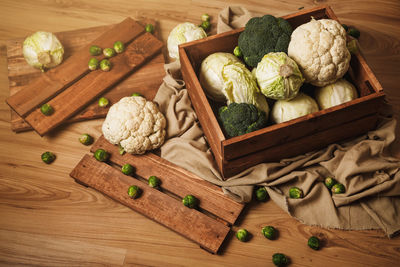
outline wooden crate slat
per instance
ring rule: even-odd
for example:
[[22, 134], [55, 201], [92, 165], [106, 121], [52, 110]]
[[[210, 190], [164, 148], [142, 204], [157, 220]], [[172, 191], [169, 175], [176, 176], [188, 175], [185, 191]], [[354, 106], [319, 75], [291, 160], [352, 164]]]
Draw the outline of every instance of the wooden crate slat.
[[[61, 65], [46, 72], [15, 94], [11, 96], [6, 100], [10, 107], [18, 113], [21, 117], [25, 117], [32, 109], [43, 103], [64, 89], [69, 85], [90, 71], [87, 69], [87, 63], [92, 56], [88, 53], [91, 43], [67, 59]], [[144, 32], [144, 28], [132, 19], [128, 18], [123, 21], [104, 33], [91, 44], [97, 44], [103, 47], [112, 47], [113, 43], [118, 40], [127, 43], [131, 41]]]
[[120, 156], [117, 146], [110, 144], [102, 135], [91, 148], [91, 153], [102, 147], [111, 154], [110, 160], [114, 163], [120, 166], [124, 164], [128, 163], [136, 167], [136, 174], [146, 179], [153, 174], [161, 179], [163, 188], [183, 198], [186, 194], [192, 194], [200, 200], [200, 207], [217, 216], [230, 224], [234, 224], [237, 218], [243, 209], [244, 205], [233, 200], [223, 194], [221, 188], [210, 183], [193, 174], [166, 160], [152, 153], [147, 153], [143, 155], [134, 155], [126, 153]]
[[[89, 155], [85, 155], [79, 163], [70, 174], [71, 177], [83, 184], [91, 187], [103, 193], [111, 198], [132, 209], [161, 224], [189, 239], [197, 243], [203, 248], [213, 253], [217, 252], [230, 230], [231, 229], [222, 223], [215, 220], [196, 210], [187, 208], [179, 201], [157, 190], [152, 188], [140, 181], [131, 177], [125, 175], [121, 172], [105, 163], [99, 162]], [[126, 194], [130, 185], [137, 185], [142, 189], [142, 193], [140, 197], [136, 199], [132, 199]]]
[[92, 71], [63, 91], [48, 102], [55, 110], [54, 114], [50, 116], [46, 116], [41, 113], [39, 109], [33, 110], [24, 120], [31, 125], [38, 134], [42, 136], [50, 131], [80, 110], [91, 101], [113, 85], [125, 77], [151, 57], [160, 51], [163, 44], [150, 33], [146, 33], [137, 38], [127, 47], [125, 52], [118, 55], [110, 59], [112, 66], [110, 72], [104, 72], [100, 70]]

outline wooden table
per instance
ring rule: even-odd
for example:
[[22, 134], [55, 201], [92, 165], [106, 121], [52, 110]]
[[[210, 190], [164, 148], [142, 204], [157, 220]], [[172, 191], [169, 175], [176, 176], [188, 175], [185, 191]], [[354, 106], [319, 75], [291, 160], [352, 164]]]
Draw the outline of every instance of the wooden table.
[[[10, 111], [4, 100], [9, 95], [5, 44], [8, 39], [26, 36], [38, 30], [56, 32], [116, 23], [128, 16], [136, 18], [143, 16], [157, 19], [161, 28], [162, 38], [165, 43], [169, 32], [176, 24], [186, 21], [199, 23], [201, 14], [206, 12], [211, 15], [214, 29], [218, 12], [227, 5], [226, 1], [193, 0], [147, 1], [70, 1], [23, 1], [1, 0], [0, 6], [0, 126], [0, 265], [27, 264], [44, 266], [123, 265], [132, 264], [158, 266], [177, 265], [206, 266], [239, 266], [243, 265], [270, 266], [272, 253], [285, 252], [292, 260], [292, 266], [395, 266], [400, 259], [400, 236], [390, 240], [380, 231], [340, 231], [303, 225], [278, 208], [272, 201], [260, 204], [254, 203], [248, 204], [234, 228], [244, 227], [255, 235], [249, 243], [241, 243], [231, 235], [224, 244], [220, 255], [212, 255], [175, 233], [117, 203], [97, 192], [77, 184], [68, 176], [72, 169], [89, 149], [77, 141], [80, 134], [86, 131], [98, 138], [101, 131], [101, 119], [65, 125], [49, 135], [42, 138], [34, 132], [14, 133], [10, 130]], [[343, 24], [356, 25], [361, 31], [360, 43], [368, 63], [384, 87], [388, 102], [393, 105], [396, 118], [400, 117], [400, 96], [399, 83], [400, 57], [399, 53], [400, 31], [400, 4], [399, 0], [375, 1], [298, 1], [255, 1], [233, 1], [256, 13], [267, 13], [279, 16], [294, 12], [301, 7], [307, 8], [321, 3], [330, 5]], [[304, 245], [309, 235], [323, 233], [328, 241], [321, 251], [315, 252]], [[268, 225], [279, 225], [280, 237], [274, 242], [261, 237], [260, 227]], [[40, 153], [49, 150], [54, 151], [58, 157], [52, 165], [46, 165], [41, 162]], [[393, 155], [400, 157], [400, 142], [396, 141], [392, 148]]]

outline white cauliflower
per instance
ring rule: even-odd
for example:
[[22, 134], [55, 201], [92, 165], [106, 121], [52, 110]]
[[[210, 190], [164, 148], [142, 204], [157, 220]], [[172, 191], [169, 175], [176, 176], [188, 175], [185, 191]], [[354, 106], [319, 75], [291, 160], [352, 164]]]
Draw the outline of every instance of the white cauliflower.
[[317, 86], [324, 86], [332, 83], [343, 76], [348, 71], [350, 59], [350, 54], [346, 46], [346, 32], [338, 21], [330, 19], [325, 19], [317, 20], [313, 19], [309, 22], [301, 25], [294, 30], [292, 34], [288, 49], [288, 54], [299, 66], [307, 82]]
[[151, 101], [147, 101], [144, 97], [138, 96], [133, 96], [131, 97], [125, 97], [115, 104], [111, 106], [102, 127], [102, 131], [105, 138], [112, 144], [119, 144], [127, 153], [138, 154], [142, 154], [149, 150], [151, 150], [159, 147], [163, 144], [166, 132], [165, 130], [166, 124], [166, 120], [163, 114], [159, 110], [157, 105]]

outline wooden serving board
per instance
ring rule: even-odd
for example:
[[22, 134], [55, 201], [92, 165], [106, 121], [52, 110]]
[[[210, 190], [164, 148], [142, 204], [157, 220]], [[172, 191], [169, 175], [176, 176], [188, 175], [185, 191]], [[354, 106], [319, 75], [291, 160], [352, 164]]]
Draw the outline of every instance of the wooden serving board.
[[[165, 62], [162, 53], [159, 53], [147, 63], [128, 76], [102, 95], [110, 100], [110, 104], [117, 102], [120, 98], [130, 95], [134, 92], [140, 93], [148, 99], [153, 99], [156, 93], [165, 73], [163, 66]], [[7, 41], [7, 52], [8, 68], [9, 88], [11, 96], [30, 84], [43, 74], [38, 70], [28, 65], [25, 60], [22, 54], [22, 44], [25, 38], [19, 38]], [[109, 31], [114, 25], [103, 26], [56, 33], [65, 50], [64, 62], [73, 55], [79, 52], [82, 48], [90, 45], [105, 32]], [[105, 108], [100, 108], [97, 103], [97, 98], [87, 105], [83, 110], [69, 118], [68, 122], [79, 121], [103, 117], [107, 114], [109, 106]], [[28, 124], [15, 112], [11, 110], [11, 129], [16, 132], [20, 132], [33, 129], [29, 124]], [[143, 18], [137, 22], [143, 26], [148, 23], [156, 24], [155, 20]], [[153, 36], [158, 37], [159, 33], [157, 25]]]
[[[101, 136], [92, 147], [91, 153], [102, 147], [111, 154], [109, 163], [99, 162], [90, 155], [85, 155], [70, 174], [77, 182], [95, 189], [126, 206], [165, 226], [198, 244], [206, 250], [212, 253], [217, 253], [230, 230], [230, 226], [234, 223], [245, 205], [236, 202], [224, 195], [220, 188], [165, 160], [152, 153], [148, 153], [143, 155], [119, 154], [118, 147], [111, 144]], [[181, 199], [189, 193], [199, 198], [199, 209], [189, 209], [183, 205]], [[143, 190], [140, 197], [136, 199], [129, 198], [127, 191], [130, 185], [137, 185]], [[153, 175], [161, 179], [161, 190], [157, 190], [148, 186], [146, 180]], [[120, 169], [122, 165], [128, 163], [135, 167], [135, 177], [124, 175]]]

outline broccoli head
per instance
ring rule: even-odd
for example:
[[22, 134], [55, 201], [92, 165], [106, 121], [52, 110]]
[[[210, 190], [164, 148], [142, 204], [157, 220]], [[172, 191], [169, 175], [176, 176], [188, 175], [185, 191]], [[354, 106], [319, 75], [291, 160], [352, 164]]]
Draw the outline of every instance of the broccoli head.
[[227, 134], [231, 137], [242, 135], [262, 128], [266, 126], [267, 120], [265, 112], [257, 109], [255, 105], [246, 103], [232, 103], [227, 106], [224, 106], [219, 109], [219, 118]]
[[243, 55], [244, 60], [246, 64], [252, 67], [256, 67], [264, 55], [273, 52], [283, 52], [287, 53], [289, 43], [292, 31], [292, 28], [288, 21], [282, 18], [277, 18], [271, 15], [265, 15], [262, 17], [254, 17], [248, 21], [243, 32], [239, 35], [238, 45]]

